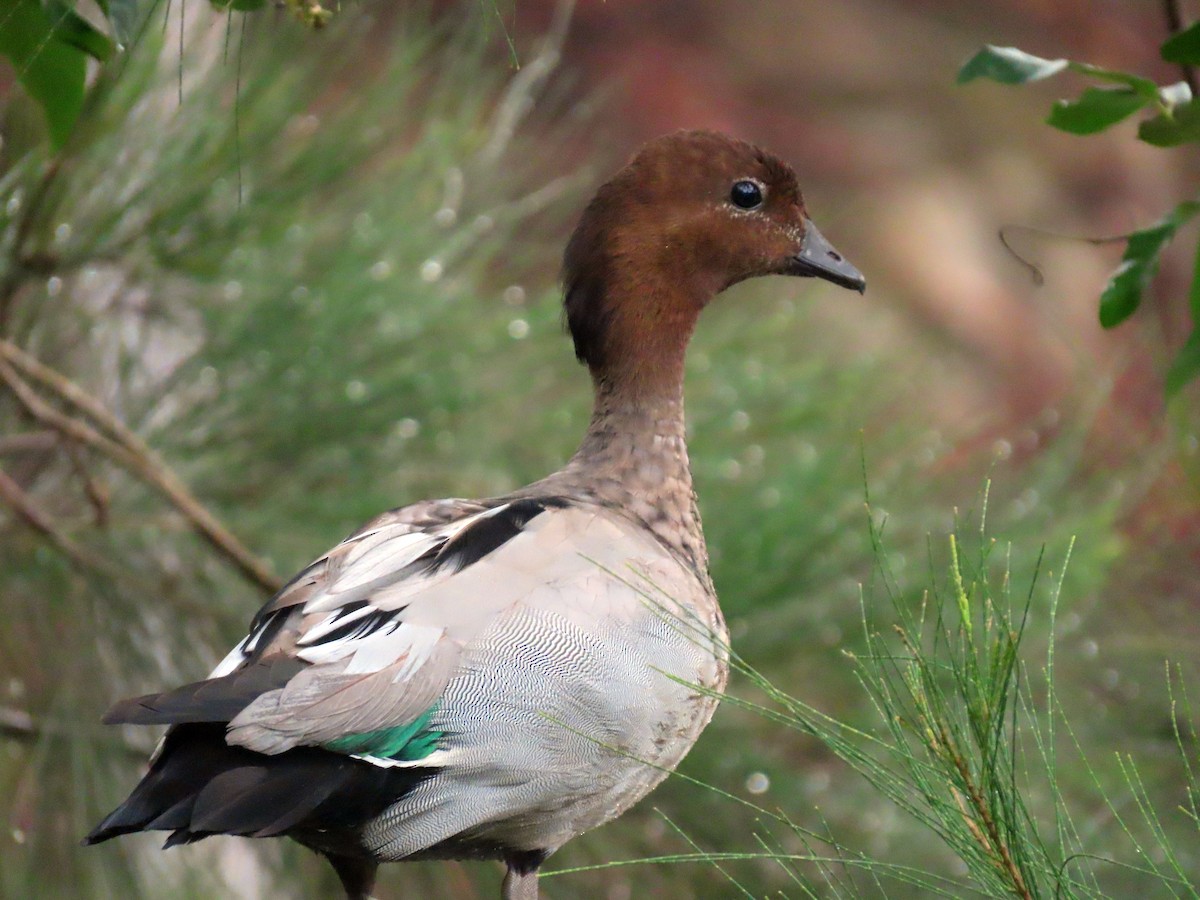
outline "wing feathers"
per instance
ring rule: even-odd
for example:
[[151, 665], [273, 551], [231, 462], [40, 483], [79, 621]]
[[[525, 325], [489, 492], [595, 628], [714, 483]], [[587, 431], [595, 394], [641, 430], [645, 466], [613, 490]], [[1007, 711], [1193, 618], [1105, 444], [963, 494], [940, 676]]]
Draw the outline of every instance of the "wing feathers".
[[437, 630], [405, 626], [400, 630], [422, 635], [419, 643], [397, 657], [396, 648], [390, 648], [391, 663], [364, 675], [335, 670], [334, 665], [315, 665], [300, 672], [283, 688], [262, 695], [233, 718], [229, 726], [228, 741], [262, 753], [277, 754], [301, 744], [328, 745], [347, 735], [398, 726], [415, 720], [438, 700], [460, 657], [461, 649]]
[[385, 530], [371, 536], [367, 541], [352, 546], [345, 558], [336, 560], [336, 570], [330, 582], [325, 589], [330, 595], [338, 595], [363, 588], [369, 588], [377, 582], [394, 580], [400, 572], [431, 550], [436, 550], [446, 539], [440, 532], [391, 535]]
[[177, 724], [191, 722], [228, 722], [263, 693], [284, 686], [307, 666], [302, 659], [275, 656], [243, 668], [230, 675], [189, 684], [166, 692], [128, 699], [115, 704], [103, 717], [105, 724]]
[[345, 604], [331, 613], [324, 619], [307, 629], [296, 644], [301, 647], [309, 645], [363, 637], [395, 620], [392, 611], [377, 609], [365, 600]]
[[514, 501], [492, 509], [469, 520], [468, 525], [451, 536], [431, 563], [432, 570], [449, 569], [456, 573], [478, 562], [519, 534], [532, 519], [551, 507], [561, 506], [562, 502], [548, 498], [530, 499]]
[[[465, 640], [488, 621], [490, 574], [479, 568], [487, 558], [523, 532], [544, 511], [566, 505], [557, 498], [524, 498], [488, 507], [475, 504], [435, 504], [411, 513], [432, 521], [424, 528], [405, 521], [406, 510], [386, 515], [305, 569], [257, 615], [247, 636], [204, 681], [118, 703], [104, 721], [146, 724], [228, 723], [228, 742], [267, 754], [279, 754], [301, 745], [326, 745], [344, 736], [400, 726], [414, 720], [436, 703], [457, 666]], [[452, 605], [424, 606], [417, 621], [408, 621], [410, 603], [434, 589]], [[458, 592], [454, 586], [465, 572], [473, 573]]]

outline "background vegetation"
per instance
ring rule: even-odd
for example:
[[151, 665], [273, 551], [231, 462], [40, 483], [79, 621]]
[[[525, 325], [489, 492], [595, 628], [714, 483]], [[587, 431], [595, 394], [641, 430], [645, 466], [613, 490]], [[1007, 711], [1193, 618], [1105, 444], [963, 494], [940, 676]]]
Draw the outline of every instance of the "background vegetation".
[[[568, 456], [587, 418], [588, 387], [561, 334], [553, 271], [579, 204], [635, 141], [620, 137], [620, 97], [596, 106], [587, 80], [603, 12], [584, 3], [572, 31], [540, 12], [471, 5], [398, 12], [385, 3], [350, 6], [317, 36], [284, 13], [222, 14], [183, 4], [157, 10], [138, 42], [85, 68], [80, 111], [65, 127], [47, 119], [18, 59], [7, 77], [0, 182], [0, 622], [0, 891], [5, 896], [326, 896], [334, 885], [320, 861], [279, 843], [218, 840], [164, 855], [150, 836], [83, 850], [76, 840], [133, 785], [155, 736], [95, 724], [113, 698], [198, 676], [236, 640], [269, 586], [377, 511], [424, 497], [495, 495], [541, 475]], [[1166, 256], [1157, 317], [1100, 346], [1088, 307], [1119, 254], [1072, 257], [1056, 243], [1028, 239], [1049, 282], [1035, 301], [1019, 264], [947, 234], [981, 221], [989, 248], [1005, 213], [960, 206], [990, 181], [968, 165], [925, 181], [905, 173], [928, 148], [884, 112], [879, 97], [852, 98], [845, 79], [835, 112], [772, 147], [801, 163], [815, 219], [872, 279], [866, 300], [780, 279], [736, 288], [707, 314], [689, 362], [692, 453], [716, 578], [744, 670], [698, 749], [678, 777], [624, 819], [568, 846], [551, 869], [682, 854], [706, 859], [558, 874], [542, 882], [547, 897], [873, 896], [1006, 895], [1019, 880], [1030, 896], [1195, 895], [1200, 874], [1188, 767], [1198, 763], [1180, 692], [1196, 682], [1195, 386], [1163, 408], [1161, 375], [1187, 302]], [[491, 896], [499, 875], [487, 865], [414, 864], [387, 869], [380, 896]], [[825, 171], [852, 114], [859, 132], [896, 153], [891, 179]], [[763, 140], [788, 129], [754, 126], [718, 95], [707, 112], [684, 106], [653, 128], [716, 124]], [[931, 18], [931, 31], [959, 27], [962, 51], [953, 66], [926, 59], [921, 76], [951, 86], [958, 61], [1007, 25]], [[844, 15], [822, 25], [853, 52], [874, 32]], [[1002, 101], [973, 86], [970, 114], [984, 136]], [[1073, 195], [1057, 198], [1067, 228], [1090, 220]], [[780, 52], [830, 43], [813, 34], [775, 37]], [[726, 21], [700, 3], [691, 26], [702, 36]], [[942, 722], [955, 740], [924, 741], [919, 721]], [[1022, 183], [1003, 154], [988, 170], [1000, 183]], [[890, 25], [909, 36], [921, 14], [903, 6]], [[891, 75], [918, 97], [917, 76], [895, 63]], [[1175, 169], [1156, 162], [1155, 199]], [[616, 23], [644, 16], [612, 4]], [[1009, 265], [1008, 283], [978, 275]], [[1006, 211], [1028, 223], [1044, 207]], [[1180, 665], [1169, 692], [1163, 661]], [[1102, 154], [1089, 170], [1111, 180]]]

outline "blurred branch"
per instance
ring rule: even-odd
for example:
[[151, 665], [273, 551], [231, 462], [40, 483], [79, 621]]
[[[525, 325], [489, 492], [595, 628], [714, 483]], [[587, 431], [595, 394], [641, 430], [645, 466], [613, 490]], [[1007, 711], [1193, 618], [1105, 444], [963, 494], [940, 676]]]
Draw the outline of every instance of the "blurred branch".
[[[78, 726], [68, 728], [61, 724], [37, 723], [30, 714], [20, 709], [0, 706], [0, 737], [23, 742], [34, 742], [44, 737], [78, 737]], [[146, 758], [146, 749], [121, 741], [115, 741], [114, 744], [131, 757], [143, 763]], [[111, 737], [111, 732], [104, 732], [105, 737]]]
[[0, 735], [19, 738], [29, 738], [37, 734], [31, 715], [21, 710], [4, 707], [0, 707]]
[[[183, 482], [157, 455], [150, 447], [106, 409], [103, 404], [60, 373], [42, 363], [9, 341], [0, 338], [0, 376], [34, 418], [74, 441], [97, 450], [158, 490], [211, 546], [249, 580], [271, 594], [283, 584], [266, 564], [251, 553], [190, 491]], [[42, 399], [22, 375], [34, 380], [91, 419], [107, 436], [81, 419], [67, 415]]]
[[93, 511], [94, 524], [102, 529], [108, 524], [109, 494], [105, 486], [93, 475], [88, 466], [85, 449], [78, 443], [68, 441], [66, 449], [74, 474], [81, 481], [85, 495]]
[[[1169, 35], [1174, 35], [1184, 30], [1185, 26], [1179, 4], [1179, 0], [1164, 0], [1164, 5]], [[1197, 93], [1197, 84], [1195, 71], [1192, 66], [1186, 63], [1181, 63], [1180, 67], [1184, 81], [1188, 84], [1194, 97]]]
[[97, 571], [110, 575], [114, 575], [114, 569], [106, 559], [77, 544], [58, 529], [48, 515], [39, 509], [31, 497], [4, 471], [0, 469], [0, 500], [7, 504], [26, 525], [44, 537], [50, 544], [84, 572]]
[[58, 446], [59, 438], [55, 432], [48, 430], [43, 430], [13, 435], [0, 436], [0, 455], [14, 455], [22, 453], [43, 452], [52, 450]]
[[479, 153], [479, 159], [486, 165], [492, 165], [501, 157], [509, 145], [518, 126], [532, 108], [536, 97], [550, 75], [559, 65], [562, 49], [574, 9], [574, 0], [559, 0], [550, 28], [541, 42], [535, 57], [512, 78], [496, 110], [491, 124], [489, 139]]

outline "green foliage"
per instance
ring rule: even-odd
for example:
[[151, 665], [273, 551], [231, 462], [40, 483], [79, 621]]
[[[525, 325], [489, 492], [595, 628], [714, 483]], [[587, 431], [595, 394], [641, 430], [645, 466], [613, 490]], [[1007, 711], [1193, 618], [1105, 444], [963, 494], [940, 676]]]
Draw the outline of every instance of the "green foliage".
[[958, 84], [965, 84], [977, 78], [986, 78], [1005, 84], [1021, 84], [1046, 78], [1065, 70], [1069, 64], [1065, 59], [1044, 60], [1013, 47], [995, 47], [989, 45], [980, 51], [963, 65], [958, 75]]
[[[985, 46], [963, 65], [957, 77], [960, 85], [982, 77], [1010, 85], [1026, 84], [1069, 70], [1096, 80], [1122, 85], [1116, 88], [1086, 88], [1077, 99], [1056, 101], [1046, 121], [1052, 126], [1075, 135], [1089, 135], [1105, 130], [1141, 110], [1152, 109], [1155, 114], [1138, 125], [1137, 138], [1150, 145], [1165, 148], [1200, 142], [1200, 104], [1184, 81], [1160, 87], [1152, 81], [1133, 74], [1062, 59], [1042, 59], [1012, 47]], [[1175, 236], [1176, 231], [1200, 210], [1200, 201], [1183, 201], [1156, 224], [1127, 235], [1124, 259], [1110, 278], [1100, 298], [1099, 317], [1103, 328], [1119, 325], [1137, 309], [1157, 269], [1159, 256]], [[1193, 303], [1193, 331], [1171, 365], [1165, 380], [1165, 393], [1169, 399], [1200, 372], [1200, 318]], [[1190, 66], [1200, 56], [1200, 22], [1169, 38], [1161, 47], [1162, 59]], [[1200, 244], [1196, 255], [1200, 267]], [[1192, 295], [1199, 289], [1193, 284]]]
[[83, 36], [91, 27], [69, 10], [62, 10], [58, 16], [52, 16], [59, 7], [44, 8], [38, 0], [16, 0], [0, 18], [0, 52], [10, 60], [23, 87], [42, 107], [53, 143], [60, 148], [65, 143], [83, 104], [86, 69], [85, 47], [95, 51], [104, 37], [92, 31], [95, 40], [84, 40]]
[[1077, 101], [1061, 100], [1055, 103], [1047, 120], [1050, 125], [1065, 131], [1082, 135], [1096, 133], [1126, 118], [1146, 105], [1146, 98], [1131, 88], [1087, 88]]
[[[693, 821], [686, 828], [668, 819], [692, 852], [561, 869], [551, 876], [597, 871], [614, 878], [616, 867], [640, 864], [707, 866], [735, 895], [763, 896], [753, 867], [774, 864], [788, 890], [807, 897], [1051, 897], [1200, 896], [1200, 861], [1193, 850], [1200, 824], [1194, 754], [1196, 727], [1180, 668], [1168, 669], [1171, 750], [1156, 748], [1143, 755], [1085, 746], [1062, 698], [1057, 645], [1066, 597], [1067, 567], [1077, 542], [1065, 540], [1061, 570], [1047, 574], [1042, 552], [1027, 554], [994, 538], [986, 524], [989, 489], [985, 487], [975, 530], [966, 519], [929, 547], [930, 574], [905, 588], [881, 537], [888, 520], [868, 505], [868, 527], [877, 570], [861, 594], [861, 642], [835, 665], [852, 670], [873, 714], [855, 721], [816, 706], [732, 650], [733, 667], [755, 692], [739, 691], [724, 704], [740, 711], [743, 742], [758, 719], [765, 733], [793, 730], [850, 768], [870, 788], [860, 794], [843, 780], [815, 816], [731, 793], [711, 780], [684, 779], [708, 792], [727, 826], [739, 812], [752, 814], [752, 847], [735, 851], [729, 833], [713, 838]], [[848, 804], [858, 819], [887, 820], [878, 810], [884, 798], [902, 815], [900, 830], [917, 831], [900, 848], [880, 849], [877, 832], [868, 852], [826, 817]], [[1013, 565], [1029, 566], [1028, 588], [1019, 589]], [[951, 853], [951, 860], [928, 853], [930, 846]]]
[[53, 26], [53, 38], [76, 48], [101, 62], [108, 61], [115, 49], [113, 42], [79, 14], [63, 0], [43, 0], [42, 7], [45, 17]]
[[1194, 102], [1190, 101], [1178, 105], [1169, 111], [1140, 123], [1137, 136], [1144, 142], [1158, 147], [1167, 148], [1200, 141], [1200, 107]]
[[267, 0], [210, 0], [215, 8], [220, 9], [245, 12], [260, 10], [265, 4]]
[[1200, 65], [1200, 21], [1186, 28], [1182, 31], [1172, 36], [1162, 44], [1160, 52], [1163, 59], [1168, 62], [1186, 65]]
[[1162, 90], [1151, 80], [1129, 73], [1101, 68], [1090, 64], [1060, 59], [1043, 59], [1014, 48], [988, 45], [979, 51], [961, 67], [957, 80], [960, 85], [979, 78], [986, 78], [1005, 84], [1017, 85], [1041, 80], [1068, 70], [1074, 71], [1098, 80], [1123, 85], [1144, 98], [1148, 102], [1153, 102], [1160, 97]]
[[[1187, 342], [1179, 351], [1173, 360], [1168, 370], [1165, 381], [1166, 389], [1169, 395], [1178, 391], [1185, 385], [1200, 374], [1200, 335], [1194, 330]], [[1193, 303], [1193, 316], [1196, 316], [1196, 307]]]
[[[1060, 572], [1045, 585], [1039, 554], [1027, 590], [1017, 595], [1012, 570], [1013, 548], [1003, 546], [986, 530], [987, 493], [985, 489], [976, 533], [961, 526], [946, 536], [947, 574], [929, 579], [916, 605], [898, 582], [882, 542], [882, 519], [872, 516], [869, 526], [878, 568], [862, 606], [863, 650], [849, 654], [860, 686], [876, 715], [871, 725], [852, 725], [783, 689], [735, 652], [734, 667], [762, 692], [763, 700], [740, 697], [728, 702], [772, 724], [809, 735], [857, 773], [958, 860], [959, 876], [919, 865], [912, 854], [897, 862], [858, 851], [829, 832], [802, 828], [791, 815], [712, 790], [724, 800], [751, 806], [758, 815], [758, 853], [694, 853], [657, 862], [707, 862], [747, 896], [753, 895], [722, 865], [740, 859], [767, 859], [786, 869], [805, 896], [945, 896], [1102, 898], [1132, 895], [1200, 897], [1200, 876], [1191, 850], [1199, 830], [1197, 778], [1192, 761], [1196, 725], [1179, 670], [1167, 675], [1178, 771], [1185, 780], [1187, 804], [1168, 808], [1147, 785], [1143, 772], [1163, 763], [1117, 752], [1104, 773], [1080, 743], [1060, 697], [1055, 673], [1055, 639], [1064, 580], [1074, 541], [1068, 543]], [[1039, 632], [1045, 648], [1043, 663], [1031, 665], [1027, 637]], [[1084, 772], [1088, 795], [1073, 789], [1065, 771]], [[1110, 817], [1108, 826], [1096, 827], [1096, 808]], [[798, 849], [786, 851], [789, 836]]]
[[[107, 22], [108, 35], [75, 11], [75, 0], [12, 0], [9, 8], [0, 14], [0, 53], [10, 60], [23, 87], [42, 109], [55, 147], [60, 150], [66, 142], [83, 107], [87, 86], [86, 55], [101, 63], [109, 62], [116, 51], [125, 49], [134, 39], [142, 23], [156, 5], [155, 0], [97, 0], [97, 5]], [[297, 20], [312, 28], [322, 28], [331, 20], [332, 13], [314, 0], [286, 0], [286, 5]], [[209, 0], [214, 8], [226, 11], [248, 12], [261, 10], [267, 5], [266, 0]]]
[[[1169, 394], [1178, 390], [1191, 380], [1200, 375], [1200, 329], [1195, 329], [1172, 363], [1166, 377], [1166, 388]], [[1189, 291], [1189, 306], [1194, 322], [1200, 322], [1200, 251], [1195, 258], [1192, 281]]]
[[1128, 237], [1122, 263], [1110, 279], [1101, 295], [1100, 306], [1100, 321], [1105, 328], [1112, 328], [1127, 319], [1137, 308], [1157, 269], [1160, 253], [1173, 238], [1178, 228], [1200, 212], [1200, 202], [1188, 201], [1181, 204], [1161, 221], [1147, 228], [1131, 233]]
[[127, 48], [136, 35], [137, 29], [145, 12], [142, 6], [143, 0], [97, 0], [97, 4], [107, 18], [112, 30], [114, 38], [119, 47], [123, 49]]

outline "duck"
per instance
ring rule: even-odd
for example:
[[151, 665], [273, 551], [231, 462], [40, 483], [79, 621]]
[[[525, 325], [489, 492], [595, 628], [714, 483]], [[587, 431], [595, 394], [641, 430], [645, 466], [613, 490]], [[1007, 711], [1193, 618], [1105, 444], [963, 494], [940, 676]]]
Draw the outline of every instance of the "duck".
[[104, 716], [105, 723], [169, 726], [139, 784], [83, 841], [92, 845], [131, 832], [166, 831], [165, 848], [217, 835], [289, 837], [329, 859], [349, 900], [369, 898], [382, 862], [428, 859], [498, 860], [504, 864], [503, 900], [537, 900], [538, 869], [565, 842], [626, 812], [675, 769], [708, 725], [727, 682], [728, 635], [712, 581], [686, 444], [683, 395], [685, 353], [699, 316], [716, 295], [740, 281], [766, 275], [813, 277], [863, 293], [866, 279], [812, 225], [791, 166], [753, 144], [705, 130], [662, 136], [642, 146], [588, 203], [565, 249], [563, 271], [565, 325], [595, 389], [592, 417], [578, 449], [561, 469], [504, 497], [428, 500], [383, 513], [296, 574], [254, 617], [245, 636], [203, 681], [119, 702]]

